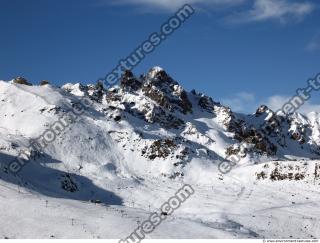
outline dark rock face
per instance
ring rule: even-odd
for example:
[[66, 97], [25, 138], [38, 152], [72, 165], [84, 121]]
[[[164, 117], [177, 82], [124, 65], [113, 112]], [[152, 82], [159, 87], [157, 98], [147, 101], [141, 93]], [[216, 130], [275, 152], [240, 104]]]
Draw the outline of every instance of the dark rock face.
[[[254, 145], [252, 152], [257, 152], [262, 154], [266, 154], [271, 156], [276, 154], [278, 149], [276, 145], [271, 142], [261, 129], [261, 127], [256, 127], [252, 125], [247, 124], [245, 120], [236, 118], [234, 114], [229, 109], [227, 112], [229, 118], [225, 124], [228, 131], [234, 133], [234, 138], [241, 143], [246, 143]], [[260, 107], [255, 115], [259, 114], [258, 116], [265, 112], [266, 105], [265, 107]], [[231, 151], [226, 151], [229, 152]]]
[[186, 91], [163, 70], [156, 72], [155, 70], [151, 69], [145, 78], [145, 81], [142, 90], [146, 96], [150, 98], [156, 102], [161, 106], [169, 111], [173, 111], [177, 110], [184, 114], [192, 113], [192, 105], [188, 98]]
[[187, 91], [182, 90], [179, 96], [178, 107], [179, 105], [182, 109], [183, 114], [192, 113], [192, 105], [188, 98], [188, 96], [186, 92]]
[[154, 101], [162, 107], [166, 109], [171, 111], [172, 110], [172, 106], [168, 98], [165, 94], [165, 93], [160, 90], [155, 88], [152, 84], [148, 84], [143, 86], [142, 90], [146, 96], [153, 100]]
[[[121, 102], [125, 107], [125, 111], [139, 118], [141, 118], [150, 123], [157, 123], [168, 129], [172, 128], [176, 129], [184, 125], [184, 121], [177, 117], [179, 111], [182, 114], [192, 113], [192, 105], [188, 98], [187, 92], [163, 70], [159, 68], [152, 68], [147, 75], [142, 75], [138, 78], [135, 77], [131, 71], [125, 71], [121, 79], [120, 90], [107, 91], [106, 98], [107, 102]], [[148, 102], [138, 109], [133, 105], [122, 101], [122, 92], [131, 92], [133, 91], [137, 93], [142, 92], [144, 98], [149, 99], [154, 102]]]
[[142, 154], [147, 157], [151, 160], [153, 160], [156, 158], [166, 158], [171, 154], [172, 154], [177, 147], [177, 146], [173, 140], [169, 139], [165, 139], [163, 140], [157, 140], [151, 144], [152, 145], [148, 148], [147, 146], [142, 152]]
[[88, 93], [90, 98], [95, 101], [99, 103], [101, 103], [104, 95], [105, 93], [104, 91], [101, 83], [97, 83], [96, 85], [88, 85]]
[[40, 86], [42, 86], [50, 84], [49, 81], [45, 80], [43, 80], [40, 82]]
[[177, 85], [178, 83], [169, 76], [164, 70], [156, 71], [155, 68], [152, 68], [149, 72], [146, 78], [150, 80], [154, 86], [158, 87], [159, 88], [163, 87], [165, 83], [166, 86], [171, 85]]
[[32, 84], [27, 81], [28, 80], [22, 77], [18, 77], [14, 79], [13, 82], [13, 83], [25, 85], [32, 86]]
[[241, 152], [239, 148], [235, 148], [232, 146], [231, 146], [227, 148], [225, 154], [226, 152], [226, 156], [229, 157], [231, 157], [233, 155], [237, 155]]
[[203, 94], [199, 100], [198, 105], [204, 110], [210, 113], [213, 113], [214, 111], [214, 107], [216, 104], [211, 97], [205, 96]]
[[269, 110], [269, 108], [265, 105], [263, 105], [261, 106], [257, 109], [255, 114], [257, 118], [258, 117], [261, 115], [267, 113], [265, 112]]
[[184, 125], [185, 123], [184, 121], [178, 118], [171, 114], [165, 113], [164, 111], [160, 111], [160, 113], [154, 113], [153, 120], [154, 122], [158, 123], [162, 126], [168, 129], [173, 128], [173, 129], [177, 129]]
[[113, 90], [111, 91], [107, 91], [105, 95], [105, 99], [109, 102], [115, 101], [119, 101], [119, 103], [122, 99], [121, 95], [118, 92], [118, 90]]
[[253, 144], [255, 149], [259, 152], [261, 153], [265, 153], [268, 155], [275, 155], [277, 152], [277, 146], [274, 144], [270, 142], [268, 138], [262, 135], [263, 133], [260, 131], [253, 128], [242, 127], [240, 130], [239, 128], [235, 134], [235, 137], [237, 140], [251, 144]]
[[133, 74], [130, 70], [126, 70], [122, 76], [121, 80], [120, 85], [121, 88], [127, 91], [136, 91], [141, 88], [142, 83], [137, 79], [135, 78]]

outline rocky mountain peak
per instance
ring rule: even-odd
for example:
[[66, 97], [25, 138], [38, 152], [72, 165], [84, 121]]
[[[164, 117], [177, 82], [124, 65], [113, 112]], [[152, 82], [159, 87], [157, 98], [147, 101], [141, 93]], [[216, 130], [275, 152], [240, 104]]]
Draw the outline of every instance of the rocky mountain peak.
[[[155, 67], [143, 75], [135, 76], [133, 72], [128, 70], [123, 73], [119, 86], [115, 86], [106, 90], [96, 85], [68, 84], [62, 86], [62, 90], [70, 93], [71, 97], [87, 97], [94, 101], [95, 110], [108, 120], [122, 125], [126, 122], [139, 131], [138, 135], [141, 140], [141, 150], [146, 158], [153, 159], [177, 156], [171, 160], [177, 165], [183, 165], [192, 157], [203, 157], [226, 159], [229, 155], [245, 154], [249, 157], [260, 158], [264, 156], [271, 156], [283, 159], [287, 156], [319, 156], [320, 135], [320, 118], [317, 114], [313, 114], [309, 117], [298, 114], [293, 114], [287, 117], [275, 114], [271, 109], [264, 105], [260, 106], [254, 114], [250, 115], [239, 114], [234, 112], [228, 107], [214, 101], [211, 97], [195, 91], [188, 92], [164, 70], [159, 67]], [[131, 138], [121, 134], [122, 139], [127, 139], [129, 144]], [[168, 134], [156, 135], [164, 130], [169, 130]], [[245, 149], [241, 149], [241, 144], [250, 144]], [[268, 119], [268, 129], [264, 129], [265, 124]], [[40, 92], [39, 87], [35, 87], [35, 92]], [[48, 107], [38, 107], [42, 111]], [[20, 82], [14, 88], [26, 82]], [[156, 139], [144, 139], [151, 136]], [[41, 91], [51, 90], [51, 87]], [[5, 120], [8, 116], [5, 112]], [[145, 130], [140, 127], [147, 127]], [[51, 92], [56, 92], [54, 88]], [[25, 95], [22, 91], [21, 96]]]
[[134, 75], [131, 70], [126, 70], [123, 74], [121, 78], [120, 85], [121, 88], [127, 91], [133, 90], [131, 91], [136, 91], [141, 88], [142, 84], [142, 82], [134, 76]]
[[148, 72], [146, 76], [147, 76], [148, 79], [156, 79], [157, 77], [162, 75], [165, 76], [165, 75], [168, 76], [163, 68], [158, 66], [154, 66], [156, 67], [151, 68]]
[[258, 117], [262, 115], [262, 114], [266, 114], [272, 112], [271, 108], [270, 110], [269, 107], [265, 105], [262, 105], [256, 110], [255, 115]]

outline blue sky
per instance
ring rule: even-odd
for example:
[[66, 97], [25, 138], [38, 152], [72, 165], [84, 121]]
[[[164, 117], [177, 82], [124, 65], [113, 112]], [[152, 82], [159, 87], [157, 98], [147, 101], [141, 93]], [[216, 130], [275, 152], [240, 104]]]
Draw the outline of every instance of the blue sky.
[[[189, 3], [196, 9], [196, 13], [152, 53], [146, 57], [140, 65], [133, 70], [137, 74], [143, 73], [153, 66], [160, 66], [166, 69], [168, 73], [188, 90], [194, 88], [211, 96], [216, 100], [231, 106], [234, 110], [250, 112], [254, 111], [259, 104], [265, 103], [274, 108], [293, 94], [297, 88], [306, 86], [306, 80], [320, 72], [320, 10], [318, 1], [269, 0], [105, 0], [0, 0], [0, 80], [9, 80], [16, 76], [23, 76], [33, 83], [46, 79], [57, 85], [69, 82], [91, 83], [108, 73], [116, 66], [119, 60], [127, 56], [153, 32], [158, 31], [162, 23], [168, 19], [176, 9], [185, 3]], [[311, 101], [304, 107], [304, 111], [320, 110], [320, 94], [313, 94]]]

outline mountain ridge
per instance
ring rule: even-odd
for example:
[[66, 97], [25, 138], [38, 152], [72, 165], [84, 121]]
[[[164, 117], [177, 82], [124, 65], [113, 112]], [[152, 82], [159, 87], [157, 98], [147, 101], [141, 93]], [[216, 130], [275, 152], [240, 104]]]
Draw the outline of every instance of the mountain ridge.
[[[182, 175], [184, 166], [194, 158], [204, 158], [214, 161], [223, 161], [234, 155], [239, 156], [243, 163], [265, 161], [271, 159], [288, 159], [319, 158], [320, 154], [319, 123], [320, 114], [314, 113], [307, 116], [297, 113], [286, 116], [275, 115], [271, 117], [274, 125], [271, 131], [262, 130], [265, 122], [270, 120], [271, 110], [264, 105], [260, 106], [254, 114], [247, 115], [233, 112], [230, 108], [195, 90], [188, 92], [176, 81], [172, 78], [161, 67], [154, 67], [148, 72], [138, 78], [130, 71], [125, 71], [119, 84], [106, 90], [101, 84], [94, 85], [90, 84], [86, 85], [68, 83], [59, 88], [47, 84], [40, 86], [31, 86], [27, 83], [23, 84], [20, 77], [18, 83], [14, 81], [1, 83], [2, 89], [7, 88], [10, 93], [19, 93], [17, 99], [27, 96], [34, 96], [31, 103], [37, 105], [35, 100], [44, 99], [42, 107], [38, 107], [40, 112], [33, 110], [39, 116], [39, 120], [44, 120], [43, 113], [47, 112], [56, 115], [62, 114], [67, 109], [63, 103], [70, 102], [69, 107], [81, 97], [89, 98], [93, 103], [91, 110], [98, 117], [106, 118], [103, 122], [111, 122], [117, 126], [124, 122], [130, 124], [133, 132], [138, 138], [141, 143], [136, 147], [138, 155], [149, 160], [161, 159], [166, 161], [170, 156], [172, 164], [180, 170], [173, 172], [168, 176]], [[132, 138], [127, 135], [119, 139], [117, 132], [105, 131], [111, 134], [113, 142], [127, 139], [128, 143], [133, 143]], [[15, 108], [2, 98], [2, 105], [1, 112], [4, 116], [4, 120], [8, 119], [6, 105]], [[54, 94], [54, 100], [47, 100], [50, 94]], [[24, 128], [30, 132], [34, 128]], [[1, 127], [7, 128], [3, 121]], [[19, 119], [26, 118], [24, 113]], [[91, 119], [98, 119], [91, 115]], [[143, 128], [148, 126], [149, 130]]]
[[[106, 90], [100, 85], [66, 84], [59, 88], [44, 82], [39, 86], [32, 86], [23, 77], [8, 82], [0, 81], [0, 198], [1, 223], [0, 236], [12, 238], [26, 237], [77, 238], [118, 238], [126, 236], [153, 212], [158, 212], [160, 205], [173, 195], [185, 183], [192, 185], [196, 193], [163, 224], [151, 234], [151, 238], [231, 238], [314, 237], [319, 235], [319, 229], [311, 226], [319, 223], [318, 204], [320, 176], [319, 149], [319, 114], [313, 113], [307, 116], [296, 114], [285, 117], [273, 117], [273, 129], [261, 129], [272, 112], [262, 105], [256, 113], [248, 115], [237, 113], [209, 97], [193, 90], [188, 92], [162, 69], [156, 68], [138, 78], [130, 71], [125, 72], [119, 85]], [[232, 161], [233, 155], [240, 159], [226, 174], [219, 170], [221, 162]], [[13, 173], [10, 166], [13, 162], [21, 163], [21, 168]], [[62, 130], [54, 126], [68, 120]], [[42, 143], [46, 146], [35, 146]]]

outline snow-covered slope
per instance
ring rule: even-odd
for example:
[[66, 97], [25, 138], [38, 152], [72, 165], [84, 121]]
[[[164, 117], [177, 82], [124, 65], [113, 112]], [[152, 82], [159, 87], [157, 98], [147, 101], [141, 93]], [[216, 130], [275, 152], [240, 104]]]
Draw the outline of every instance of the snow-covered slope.
[[[319, 229], [310, 226], [319, 222], [316, 215], [310, 216], [307, 211], [318, 205], [320, 191], [318, 170], [320, 153], [320, 115], [314, 112], [308, 115], [294, 114], [288, 117], [272, 117], [276, 121], [273, 129], [267, 133], [261, 129], [270, 113], [268, 107], [262, 106], [252, 115], [238, 114], [207, 96], [195, 91], [188, 92], [162, 69], [156, 67], [138, 78], [129, 71], [125, 72], [119, 86], [106, 90], [100, 85], [66, 84], [60, 88], [49, 85], [36, 86], [0, 81], [0, 186], [1, 208], [9, 209], [1, 212], [1, 225], [10, 220], [0, 231], [3, 237], [89, 237], [107, 237], [120, 238], [134, 230], [135, 225], [162, 204], [185, 182], [194, 185], [196, 193], [189, 201], [153, 233], [149, 237], [211, 238], [216, 237], [291, 237], [306, 238], [320, 236]], [[225, 175], [219, 172], [218, 165], [233, 155], [239, 156], [240, 160], [230, 173]], [[24, 164], [17, 173], [12, 173], [10, 165], [18, 158], [24, 158]], [[53, 128], [67, 118], [72, 120], [58, 132]], [[304, 227], [288, 220], [289, 216], [304, 222], [308, 226]], [[79, 106], [83, 108], [73, 121], [70, 117]], [[19, 207], [26, 207], [21, 216], [16, 212]], [[101, 201], [103, 205], [93, 205], [89, 201]], [[113, 231], [111, 221], [120, 225]], [[280, 224], [287, 225], [282, 231], [277, 228]], [[47, 218], [46, 225], [36, 223]], [[298, 199], [292, 203], [293, 192]], [[249, 145], [243, 152], [242, 143]], [[22, 231], [17, 230], [18, 226], [25, 227]], [[27, 220], [31, 222], [26, 229]], [[46, 146], [39, 147], [44, 141]], [[38, 212], [37, 216], [33, 214], [34, 210]], [[185, 230], [192, 227], [194, 231]]]

